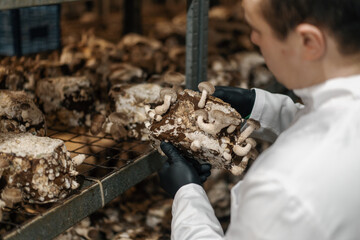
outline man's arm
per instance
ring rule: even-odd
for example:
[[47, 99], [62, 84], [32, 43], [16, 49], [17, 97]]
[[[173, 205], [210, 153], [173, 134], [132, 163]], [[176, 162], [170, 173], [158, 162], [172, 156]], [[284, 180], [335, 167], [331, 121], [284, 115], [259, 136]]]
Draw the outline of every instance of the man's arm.
[[252, 136], [257, 138], [271, 142], [274, 142], [278, 135], [289, 127], [299, 110], [303, 109], [303, 105], [293, 102], [291, 98], [285, 95], [279, 94], [274, 94], [264, 90], [259, 89], [255, 89], [256, 96], [253, 108], [251, 113], [250, 118], [254, 119], [260, 122], [261, 128], [253, 133]]
[[179, 189], [175, 196], [172, 211], [173, 218], [172, 220], [171, 239], [176, 240], [184, 240], [182, 239], [191, 240], [191, 239], [216, 240], [223, 239], [224, 234], [221, 225], [216, 217], [213, 209], [204, 190], [200, 185], [194, 184], [188, 184]]
[[224, 86], [217, 86], [213, 96], [217, 97], [228, 103], [241, 114], [242, 118], [253, 118], [261, 123], [261, 128], [255, 132], [252, 136], [261, 139], [271, 142], [274, 142], [278, 135], [283, 131], [288, 128], [294, 119], [297, 112], [304, 107], [300, 104], [295, 104], [290, 97], [280, 94], [274, 94], [264, 90], [258, 89], [247, 89]]

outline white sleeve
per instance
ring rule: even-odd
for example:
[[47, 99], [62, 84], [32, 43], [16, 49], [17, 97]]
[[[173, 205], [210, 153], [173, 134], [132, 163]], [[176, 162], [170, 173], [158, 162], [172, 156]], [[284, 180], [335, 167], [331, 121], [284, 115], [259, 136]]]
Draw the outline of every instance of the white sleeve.
[[172, 215], [173, 215], [171, 227], [171, 240], [189, 240], [193, 239], [200, 240], [198, 239], [207, 240], [216, 240], [223, 239], [224, 234], [221, 225], [216, 217], [213, 209], [204, 190], [200, 185], [194, 184], [187, 184], [178, 190], [175, 196], [172, 208]]
[[298, 240], [307, 239], [326, 239], [323, 228], [310, 208], [304, 204], [298, 196], [290, 192], [276, 180], [267, 177], [265, 173], [243, 181], [235, 187], [239, 191], [232, 191], [231, 214], [231, 221], [225, 237], [221, 226], [215, 215], [205, 192], [202, 187], [196, 184], [188, 184], [179, 189], [175, 196], [172, 210], [173, 218], [171, 228], [171, 240], [219, 240], [223, 239], [230, 240], [234, 240], [238, 239], [247, 240], [253, 239], [260, 240], [265, 239], [269, 240], [288, 239]]
[[230, 240], [240, 239], [244, 240], [253, 239], [261, 240], [264, 239], [270, 240], [289, 239], [295, 240], [310, 239], [327, 239], [324, 229], [317, 217], [313, 209], [296, 194], [290, 190], [276, 179], [267, 177], [265, 173], [253, 175], [251, 179], [247, 179], [235, 187], [237, 190], [232, 192], [231, 217], [231, 222], [224, 238]]
[[261, 128], [253, 133], [253, 137], [262, 139], [273, 143], [280, 133], [289, 127], [293, 120], [296, 114], [299, 110], [303, 109], [303, 105], [293, 102], [291, 98], [285, 95], [279, 94], [275, 94], [259, 89], [255, 88], [256, 96], [254, 106], [252, 111], [250, 117], [251, 118], [260, 122]]

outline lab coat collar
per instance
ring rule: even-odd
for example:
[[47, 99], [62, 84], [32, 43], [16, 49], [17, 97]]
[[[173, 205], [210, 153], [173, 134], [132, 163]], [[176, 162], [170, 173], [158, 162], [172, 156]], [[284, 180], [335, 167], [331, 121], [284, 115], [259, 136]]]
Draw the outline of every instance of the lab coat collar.
[[294, 93], [301, 98], [305, 106], [315, 109], [317, 109], [319, 106], [328, 101], [335, 98], [347, 97], [351, 97], [355, 99], [360, 99], [360, 75], [352, 75], [354, 76], [330, 79], [325, 82], [311, 87], [300, 89], [295, 89]]

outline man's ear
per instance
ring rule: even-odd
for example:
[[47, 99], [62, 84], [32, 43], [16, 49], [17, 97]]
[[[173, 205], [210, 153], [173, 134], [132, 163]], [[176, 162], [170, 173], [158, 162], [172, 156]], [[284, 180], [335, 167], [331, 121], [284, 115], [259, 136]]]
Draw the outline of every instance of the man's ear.
[[317, 27], [311, 24], [305, 23], [301, 23], [303, 24], [299, 24], [296, 28], [295, 31], [301, 39], [301, 44], [302, 56], [304, 60], [310, 60], [308, 61], [317, 60], [320, 58], [325, 54], [326, 48], [326, 42], [325, 37], [322, 31]]

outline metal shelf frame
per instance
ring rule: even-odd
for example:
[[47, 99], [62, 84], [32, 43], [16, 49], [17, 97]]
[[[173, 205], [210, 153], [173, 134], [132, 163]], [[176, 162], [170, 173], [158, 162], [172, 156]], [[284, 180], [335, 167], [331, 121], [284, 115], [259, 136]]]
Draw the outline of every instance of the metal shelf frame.
[[209, 0], [187, 0], [187, 16], [186, 39], [186, 62], [185, 64], [186, 68], [185, 72], [186, 78], [186, 88], [194, 90], [198, 90], [197, 86], [201, 82], [207, 80], [207, 69], [208, 47], [208, 20]]

